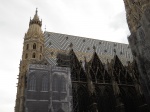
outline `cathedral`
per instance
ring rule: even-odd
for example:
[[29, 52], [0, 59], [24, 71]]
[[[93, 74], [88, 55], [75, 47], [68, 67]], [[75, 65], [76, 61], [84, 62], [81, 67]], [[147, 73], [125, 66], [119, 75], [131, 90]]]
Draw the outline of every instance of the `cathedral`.
[[[51, 32], [41, 30], [42, 22], [39, 18], [37, 9], [34, 16], [29, 22], [29, 27], [24, 37], [22, 57], [20, 63], [17, 87], [17, 91], [15, 108], [15, 112], [149, 112], [149, 94], [150, 89], [149, 82], [149, 68], [145, 68], [150, 66], [148, 55], [149, 52], [148, 47], [149, 23], [150, 9], [147, 9], [149, 0], [143, 0], [143, 2], [137, 0], [131, 3], [130, 0], [124, 0], [127, 16], [127, 20], [131, 34], [128, 38], [130, 46], [127, 44], [105, 41], [70, 35]], [[138, 13], [136, 7], [143, 12]]]

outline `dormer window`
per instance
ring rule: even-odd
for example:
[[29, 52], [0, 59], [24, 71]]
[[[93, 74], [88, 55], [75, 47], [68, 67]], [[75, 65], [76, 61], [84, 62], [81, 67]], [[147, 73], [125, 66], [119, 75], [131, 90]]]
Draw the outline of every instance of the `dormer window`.
[[87, 49], [88, 50], [90, 50], [89, 46]]
[[66, 40], [68, 40], [68, 37], [66, 37]]
[[33, 49], [36, 49], [36, 44], [34, 42], [33, 47]]

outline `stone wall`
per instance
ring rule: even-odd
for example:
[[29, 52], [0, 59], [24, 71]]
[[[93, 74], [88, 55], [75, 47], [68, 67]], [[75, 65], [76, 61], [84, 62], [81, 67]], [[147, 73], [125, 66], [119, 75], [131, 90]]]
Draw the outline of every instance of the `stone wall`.
[[[132, 2], [132, 5], [130, 8], [130, 13], [128, 10], [128, 6], [125, 6], [127, 14], [127, 20], [131, 34], [128, 38], [130, 47], [131, 47], [132, 53], [138, 65], [138, 69], [140, 74], [141, 83], [143, 88], [143, 91], [149, 105], [150, 105], [150, 15], [149, 0], [143, 0], [144, 3], [143, 4], [145, 5], [139, 4], [139, 8], [141, 9], [141, 12], [139, 12], [140, 17], [137, 21], [137, 24], [132, 24], [131, 25], [131, 20], [133, 22], [134, 18], [131, 17], [135, 12], [133, 9], [133, 7], [135, 7], [136, 2], [141, 0], [135, 0], [137, 1], [133, 4]], [[130, 4], [131, 6], [131, 3], [129, 3]], [[127, 5], [126, 3], [125, 5]], [[129, 20], [130, 17], [130, 21]]]

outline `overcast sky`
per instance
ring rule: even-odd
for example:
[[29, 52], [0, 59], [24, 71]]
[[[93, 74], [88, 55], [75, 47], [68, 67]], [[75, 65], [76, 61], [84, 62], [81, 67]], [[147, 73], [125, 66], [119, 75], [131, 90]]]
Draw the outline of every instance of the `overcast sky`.
[[111, 41], [123, 43], [127, 43], [127, 36], [130, 34], [128, 28], [126, 21], [124, 5], [122, 0], [0, 0], [0, 39], [1, 37], [0, 44], [0, 102], [0, 112], [14, 112], [15, 101], [17, 89], [16, 90], [17, 76], [19, 73], [19, 62], [21, 58], [22, 53], [23, 41], [24, 35], [28, 29], [30, 17], [34, 17], [36, 6], [38, 9], [38, 16], [42, 19], [43, 23], [42, 28], [44, 32], [46, 25], [46, 31], [54, 32], [85, 37]]

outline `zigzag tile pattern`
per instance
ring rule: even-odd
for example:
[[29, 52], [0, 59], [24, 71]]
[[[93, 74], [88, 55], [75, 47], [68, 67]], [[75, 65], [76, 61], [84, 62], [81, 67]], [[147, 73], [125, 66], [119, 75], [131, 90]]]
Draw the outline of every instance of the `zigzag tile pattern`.
[[[130, 49], [128, 44], [125, 44], [112, 42], [100, 40], [87, 38], [83, 37], [75, 36], [64, 34], [57, 33], [51, 32], [44, 32], [45, 42], [45, 57], [52, 65], [56, 65], [56, 56], [58, 52], [67, 52], [72, 48], [76, 54], [79, 60], [84, 60], [84, 56], [85, 58], [86, 56], [87, 60], [90, 60], [93, 54], [94, 50], [93, 48], [95, 47], [96, 48], [95, 50], [97, 53], [99, 57], [103, 63], [106, 63], [107, 59], [109, 62], [112, 58], [113, 59], [115, 52], [120, 59], [124, 65], [126, 65], [128, 61], [132, 61], [133, 59], [131, 52], [131, 49]], [[72, 47], [71, 46], [72, 43]]]

